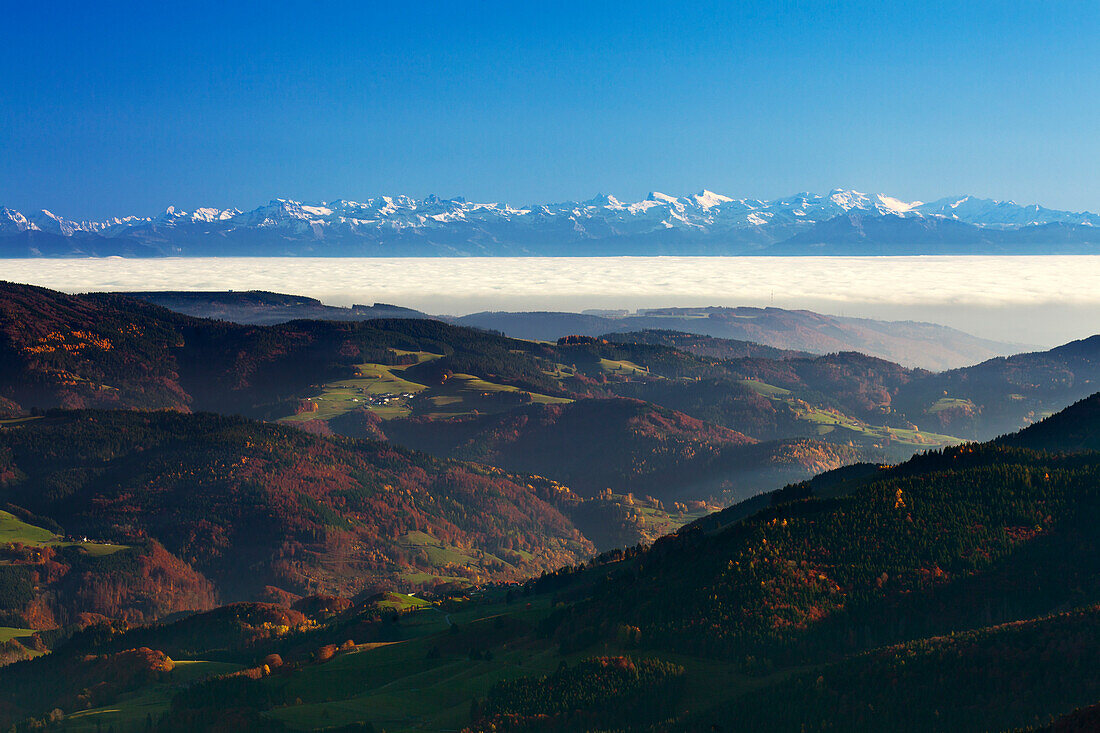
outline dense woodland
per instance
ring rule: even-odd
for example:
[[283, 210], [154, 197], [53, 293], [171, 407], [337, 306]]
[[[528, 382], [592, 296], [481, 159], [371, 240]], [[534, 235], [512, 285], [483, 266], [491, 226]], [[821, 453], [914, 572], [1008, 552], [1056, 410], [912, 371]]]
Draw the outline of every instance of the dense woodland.
[[608, 726], [619, 727], [637, 722], [649, 723], [671, 713], [682, 687], [684, 670], [677, 665], [654, 659], [635, 660], [627, 656], [585, 658], [572, 667], [564, 663], [556, 672], [538, 677], [527, 677], [501, 682], [492, 687], [484, 700], [476, 701], [471, 707], [472, 731], [555, 730]]
[[[171, 611], [195, 607], [194, 594], [179, 579], [195, 572], [210, 580], [222, 600], [252, 599], [268, 585], [301, 595], [321, 591], [348, 594], [394, 586], [402, 574], [427, 572], [422, 584], [435, 577], [516, 578], [584, 558], [595, 549], [557, 508], [571, 498], [568, 489], [545, 480], [438, 460], [384, 443], [319, 438], [292, 428], [200, 413], [105, 411], [58, 411], [0, 431], [0, 489], [8, 502], [57, 522], [66, 532], [135, 547], [117, 554], [117, 559], [134, 555], [140, 564], [157, 555], [138, 548], [150, 542], [167, 550], [180, 572], [167, 574], [171, 589], [157, 586], [154, 593]], [[49, 547], [15, 566], [26, 574], [53, 567], [57, 557]], [[431, 561], [432, 550], [407, 542], [410, 533], [453, 549], [454, 562]], [[84, 610], [109, 615], [128, 615], [93, 590]], [[86, 562], [120, 562], [112, 556]]]
[[[505, 677], [466, 698], [468, 730], [710, 730], [715, 725], [734, 730], [1002, 730], [1047, 726], [1070, 731], [1100, 697], [1096, 617], [1100, 593], [1100, 554], [1093, 519], [1100, 506], [1100, 453], [1043, 450], [1065, 428], [1068, 442], [1100, 433], [1100, 394], [1029, 430], [986, 444], [972, 444], [924, 454], [896, 467], [854, 466], [774, 493], [737, 518], [735, 508], [647, 546], [615, 551], [486, 595], [439, 597], [438, 609], [387, 611], [382, 596], [351, 603], [334, 598], [285, 598], [274, 604], [238, 604], [149, 628], [104, 620], [60, 636], [39, 635], [55, 649], [45, 657], [0, 668], [0, 681], [20, 680], [1, 700], [12, 721], [101, 704], [171, 680], [171, 660], [198, 655], [237, 667], [201, 682], [174, 687], [152, 727], [177, 731], [230, 718], [240, 730], [277, 730], [297, 706], [320, 711], [355, 693], [355, 675], [320, 686], [304, 683], [334, 664], [370, 677], [368, 644], [408, 638], [411, 670], [498, 669], [496, 659], [560, 659], [554, 668], [532, 675], [514, 661], [498, 668]], [[733, 680], [728, 692], [698, 698], [717, 668]], [[440, 630], [434, 636], [415, 631], [423, 614]], [[109, 676], [110, 684], [88, 684], [99, 675]], [[52, 687], [32, 682], [49, 673]]]

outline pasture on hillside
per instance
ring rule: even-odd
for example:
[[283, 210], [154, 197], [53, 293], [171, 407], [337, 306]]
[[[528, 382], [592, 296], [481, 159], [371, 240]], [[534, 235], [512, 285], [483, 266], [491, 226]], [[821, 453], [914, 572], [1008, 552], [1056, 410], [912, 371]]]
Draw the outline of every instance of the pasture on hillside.
[[371, 363], [357, 364], [355, 377], [321, 385], [319, 394], [305, 398], [306, 408], [297, 414], [281, 418], [282, 422], [292, 423], [317, 420], [325, 421], [360, 408], [368, 410], [384, 420], [414, 416], [441, 418], [500, 412], [515, 406], [500, 396], [515, 395], [517, 405], [524, 401], [541, 404], [569, 403], [570, 399], [527, 391], [514, 386], [495, 382], [477, 375], [460, 373], [450, 374], [439, 383], [424, 383], [413, 379], [407, 372], [412, 367], [441, 358], [437, 353], [394, 350], [396, 357], [415, 357], [413, 363], [398, 365]]
[[51, 546], [55, 547], [74, 546], [79, 546], [94, 556], [108, 555], [126, 549], [125, 545], [80, 540], [76, 541], [68, 541], [47, 529], [24, 522], [10, 512], [0, 510], [0, 545], [19, 543], [28, 546]]

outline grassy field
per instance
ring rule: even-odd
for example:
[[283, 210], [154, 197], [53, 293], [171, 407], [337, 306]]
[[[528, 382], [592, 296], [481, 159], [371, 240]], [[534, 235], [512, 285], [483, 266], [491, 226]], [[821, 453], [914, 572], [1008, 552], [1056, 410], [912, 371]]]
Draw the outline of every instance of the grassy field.
[[348, 724], [358, 720], [369, 720], [377, 729], [391, 732], [459, 730], [469, 722], [470, 701], [475, 697], [482, 697], [497, 680], [554, 671], [561, 659], [549, 649], [527, 646], [501, 651], [491, 660], [471, 660], [466, 657], [428, 659], [432, 636], [422, 639], [351, 654], [330, 663], [341, 663], [337, 669], [296, 680], [297, 688], [308, 696], [315, 685], [331, 690], [331, 676], [354, 680], [361, 692], [342, 699], [284, 707], [270, 712], [270, 716], [298, 730], [312, 730]]
[[406, 570], [397, 575], [402, 585], [408, 587], [422, 586], [434, 582], [440, 582], [453, 583], [464, 587], [472, 585], [471, 581], [464, 577], [435, 573], [431, 573], [420, 570]]
[[[395, 366], [370, 363], [357, 365], [357, 375], [353, 378], [323, 385], [320, 394], [309, 399], [317, 405], [317, 410], [283, 418], [287, 422], [307, 421], [317, 419], [326, 420], [361, 407], [367, 407], [384, 419], [409, 416], [411, 410], [404, 399], [395, 400], [385, 405], [369, 405], [371, 398], [378, 395], [399, 395], [405, 393], [417, 394], [427, 389], [425, 385], [405, 379], [402, 372], [411, 365]], [[399, 352], [403, 354], [415, 353], [418, 363], [440, 357], [426, 352]]]
[[241, 668], [238, 664], [193, 660], [176, 661], [167, 683], [150, 685], [130, 694], [124, 695], [113, 704], [74, 713], [67, 716], [55, 730], [99, 733], [112, 729], [119, 733], [137, 732], [147, 730], [146, 723], [150, 719], [155, 723], [161, 714], [167, 710], [172, 696], [176, 689], [209, 676], [231, 672]]
[[107, 543], [85, 542], [72, 542], [66, 541], [49, 530], [24, 522], [9, 512], [0, 510], [0, 544], [19, 543], [30, 546], [79, 546], [85, 549], [90, 554], [96, 556], [108, 555], [126, 548], [127, 546]]
[[[494, 622], [508, 616], [515, 622], [531, 624], [546, 616], [550, 609], [547, 599], [536, 599], [529, 604], [471, 604], [469, 608], [448, 613], [430, 605], [403, 617], [400, 625], [415, 636], [400, 642], [383, 645], [366, 645], [323, 664], [305, 668], [289, 682], [289, 697], [304, 702], [271, 710], [265, 714], [299, 730], [318, 730], [362, 720], [370, 721], [376, 729], [396, 733], [403, 731], [430, 731], [459, 730], [469, 722], [470, 699], [484, 695], [496, 680], [552, 672], [563, 659], [549, 643], [541, 640], [494, 644]], [[431, 653], [457, 639], [458, 645], [492, 649], [491, 659], [472, 659], [465, 653]], [[457, 627], [457, 637], [450, 632], [452, 624]]]
[[861, 442], [870, 442], [876, 445], [887, 443], [893, 443], [923, 448], [932, 448], [964, 442], [959, 439], [949, 436], [912, 429], [869, 425], [837, 411], [821, 409], [800, 410], [799, 418], [814, 424], [818, 435], [824, 436], [837, 431], [833, 438], [848, 438]]
[[[444, 384], [432, 387], [423, 395], [431, 406], [417, 409], [413, 414], [436, 418], [451, 417], [476, 413], [496, 412], [509, 408], [496, 406], [485, 399], [497, 393], [517, 393], [525, 391], [513, 386], [489, 382], [474, 375], [464, 374], [453, 374]], [[570, 399], [529, 392], [532, 402], [539, 404], [558, 404], [572, 402]]]
[[601, 369], [605, 372], [624, 375], [649, 375], [649, 370], [632, 362], [625, 360], [612, 360], [601, 358], [599, 362]]
[[0, 510], [0, 544], [20, 543], [27, 545], [42, 546], [57, 543], [58, 537], [53, 533], [46, 529], [25, 523], [9, 512]]
[[787, 389], [771, 385], [758, 380], [745, 379], [740, 382], [759, 394], [770, 398], [790, 396], [791, 391]]
[[950, 409], [960, 408], [975, 411], [977, 407], [970, 400], [957, 398], [941, 398], [934, 403], [927, 411], [931, 414], [935, 414]]
[[[415, 415], [439, 418], [507, 410], [490, 399], [497, 393], [524, 391], [514, 386], [495, 383], [470, 374], [453, 374], [443, 384], [427, 385], [409, 379], [404, 372], [414, 364], [396, 366], [373, 363], [357, 364], [356, 377], [323, 385], [319, 394], [308, 399], [318, 406], [315, 410], [285, 417], [280, 420], [289, 423], [316, 420], [327, 420], [359, 408], [366, 408], [385, 420]], [[566, 403], [570, 399], [529, 392], [532, 402], [542, 404]], [[423, 352], [395, 351], [399, 355], [414, 355], [417, 364], [440, 358], [439, 355]], [[378, 398], [382, 396], [390, 396], [383, 404]], [[415, 395], [411, 399], [401, 395]]]
[[469, 548], [463, 548], [447, 544], [424, 532], [412, 531], [401, 537], [399, 541], [402, 547], [422, 555], [425, 562], [444, 572], [435, 576], [417, 571], [404, 572], [401, 576], [407, 583], [430, 581], [433, 577], [445, 581], [456, 582], [462, 585], [470, 585], [471, 581], [462, 575], [446, 575], [447, 570], [476, 573], [478, 568], [488, 563], [500, 563], [506, 566], [512, 566], [518, 561], [531, 559], [531, 554], [520, 551], [512, 551], [510, 557], [508, 551], [495, 554]]
[[[439, 540], [426, 533], [418, 531], [406, 533], [400, 540], [400, 544], [406, 548], [418, 550], [424, 554], [433, 566], [445, 566], [449, 565], [464, 566], [471, 566], [479, 564], [479, 558], [474, 554], [469, 554], [459, 548], [445, 544]], [[480, 553], [483, 557], [487, 555]]]
[[33, 629], [20, 628], [14, 627], [6, 627], [0, 626], [0, 643], [5, 643], [13, 639], [18, 638], [28, 637], [35, 633]]
[[25, 417], [8, 418], [0, 419], [0, 426], [16, 425], [30, 421], [41, 419], [41, 416], [23, 416]]
[[392, 592], [384, 594], [384, 599], [374, 604], [379, 608], [402, 612], [414, 609], [429, 607], [431, 604], [427, 601], [410, 594]]

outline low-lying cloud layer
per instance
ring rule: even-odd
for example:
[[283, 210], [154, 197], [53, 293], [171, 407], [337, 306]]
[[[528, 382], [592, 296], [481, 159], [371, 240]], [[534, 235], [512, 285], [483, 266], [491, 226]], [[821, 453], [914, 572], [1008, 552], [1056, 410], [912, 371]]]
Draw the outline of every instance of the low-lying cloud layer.
[[1100, 256], [1044, 256], [1036, 257], [893, 257], [871, 258], [809, 257], [782, 258], [644, 257], [592, 258], [249, 258], [0, 260], [0, 278], [72, 292], [134, 290], [268, 290], [313, 296], [331, 304], [388, 302], [436, 313], [465, 313], [482, 310], [580, 310], [592, 308], [638, 308], [667, 306], [742, 305], [802, 308], [840, 315], [936, 321], [994, 339], [1047, 346], [1100, 332]]

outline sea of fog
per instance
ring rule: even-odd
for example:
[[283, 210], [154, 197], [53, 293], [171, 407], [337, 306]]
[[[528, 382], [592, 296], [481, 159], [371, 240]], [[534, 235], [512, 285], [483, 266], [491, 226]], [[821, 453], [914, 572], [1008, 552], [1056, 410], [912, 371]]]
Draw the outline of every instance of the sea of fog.
[[931, 256], [927, 257], [635, 257], [564, 258], [186, 258], [130, 260], [117, 258], [0, 260], [0, 279], [40, 285], [69, 292], [136, 290], [266, 290], [307, 295], [335, 305], [386, 302], [437, 313], [460, 314], [484, 310], [542, 310], [631, 309], [668, 306], [739, 305], [803, 308], [838, 315], [939, 322], [992, 339], [1047, 347], [1100, 332], [1100, 256], [971, 257]]

